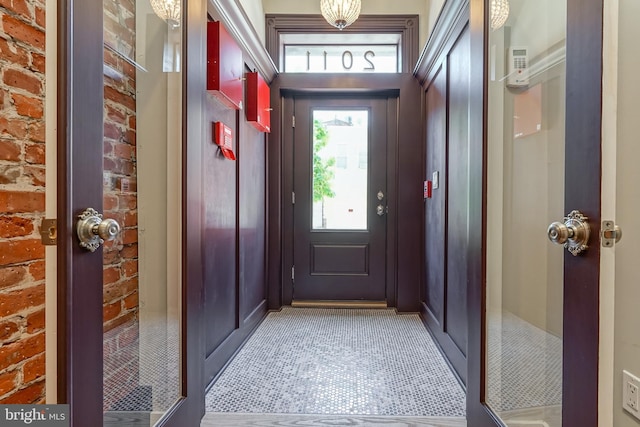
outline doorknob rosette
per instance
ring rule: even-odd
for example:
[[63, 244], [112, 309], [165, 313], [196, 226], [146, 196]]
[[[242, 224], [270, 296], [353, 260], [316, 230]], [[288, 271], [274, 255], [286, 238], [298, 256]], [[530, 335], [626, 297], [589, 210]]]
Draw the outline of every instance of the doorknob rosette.
[[104, 241], [114, 240], [120, 231], [120, 226], [116, 220], [112, 219], [103, 219], [103, 216], [93, 208], [87, 208], [83, 213], [78, 216], [78, 220], [76, 228], [77, 234], [80, 241], [80, 246], [94, 253]]
[[564, 245], [572, 255], [576, 256], [588, 248], [588, 242], [590, 234], [590, 227], [588, 222], [588, 218], [579, 211], [574, 210], [565, 217], [564, 222], [553, 222], [548, 228], [547, 232], [549, 240], [554, 243]]

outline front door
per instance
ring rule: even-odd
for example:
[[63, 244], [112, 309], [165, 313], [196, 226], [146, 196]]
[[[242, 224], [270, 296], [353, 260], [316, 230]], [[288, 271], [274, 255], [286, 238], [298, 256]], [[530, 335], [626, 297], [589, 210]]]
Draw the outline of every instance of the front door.
[[314, 300], [369, 301], [386, 302], [386, 259], [387, 169], [386, 165], [387, 135], [387, 98], [295, 98], [294, 103], [295, 115], [294, 146], [294, 228], [292, 280], [294, 302]]
[[[111, 426], [198, 425], [202, 409], [202, 384], [197, 368], [201, 355], [193, 316], [198, 304], [185, 270], [188, 266], [183, 236], [189, 232], [182, 218], [191, 214], [183, 209], [183, 150], [187, 127], [183, 99], [185, 59], [184, 27], [187, 20], [152, 7], [150, 0], [60, 1], [59, 90], [59, 275], [59, 403], [70, 403], [73, 426]], [[191, 11], [199, 11], [194, 1]]]
[[[500, 426], [597, 427], [599, 271], [600, 247], [600, 205], [602, 34], [602, 0], [533, 1], [510, 0], [508, 9], [493, 8], [495, 2], [471, 1], [472, 64], [484, 64], [485, 73], [472, 71], [472, 101], [484, 87], [485, 131], [472, 133], [472, 155], [483, 155], [480, 135], [484, 134], [486, 187], [476, 186], [485, 196], [485, 239], [481, 239], [482, 222], [470, 232], [472, 243], [482, 242], [486, 256], [470, 260], [470, 272], [475, 272], [470, 289], [468, 423], [470, 427]], [[473, 117], [472, 129], [482, 129], [480, 112]], [[490, 17], [480, 32], [478, 17]]]

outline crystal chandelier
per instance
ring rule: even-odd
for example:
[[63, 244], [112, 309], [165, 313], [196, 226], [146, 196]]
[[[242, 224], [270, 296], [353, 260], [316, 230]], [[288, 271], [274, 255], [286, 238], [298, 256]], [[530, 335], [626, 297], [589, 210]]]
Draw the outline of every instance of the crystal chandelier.
[[169, 24], [172, 28], [176, 28], [180, 26], [181, 12], [181, 0], [150, 0], [151, 5], [154, 12], [158, 16]]
[[321, 0], [320, 5], [322, 14], [328, 23], [341, 30], [356, 21], [360, 13], [361, 7], [361, 0]]
[[498, 29], [504, 25], [509, 15], [509, 4], [508, 0], [491, 0], [490, 9], [490, 14], [491, 28], [494, 30]]

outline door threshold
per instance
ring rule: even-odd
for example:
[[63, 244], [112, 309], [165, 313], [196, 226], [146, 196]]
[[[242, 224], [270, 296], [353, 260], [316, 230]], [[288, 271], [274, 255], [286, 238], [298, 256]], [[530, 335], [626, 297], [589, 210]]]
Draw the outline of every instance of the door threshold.
[[291, 303], [291, 307], [302, 308], [357, 308], [361, 309], [365, 308], [370, 309], [386, 309], [387, 305], [386, 301], [372, 301], [350, 300], [296, 300]]

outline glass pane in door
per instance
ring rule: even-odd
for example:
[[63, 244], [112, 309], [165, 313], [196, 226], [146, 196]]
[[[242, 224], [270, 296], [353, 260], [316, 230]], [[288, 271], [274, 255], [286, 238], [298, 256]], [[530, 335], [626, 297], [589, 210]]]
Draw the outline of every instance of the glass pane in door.
[[562, 374], [563, 252], [548, 241], [546, 231], [549, 224], [564, 216], [565, 56], [566, 2], [554, 0], [509, 0], [509, 15], [504, 25], [490, 31], [490, 57], [488, 107], [489, 119], [487, 245], [487, 350], [486, 403], [509, 426], [561, 427]]
[[334, 230], [367, 230], [367, 212], [369, 141], [369, 110], [313, 110], [312, 192], [313, 196], [312, 225], [313, 230], [329, 229]]
[[180, 335], [181, 262], [181, 193], [182, 99], [180, 2], [166, 0], [104, 0], [104, 169], [103, 184], [104, 216], [118, 221], [123, 229], [116, 240], [105, 243], [103, 285], [104, 425], [153, 426], [181, 396], [180, 379], [181, 368]]

